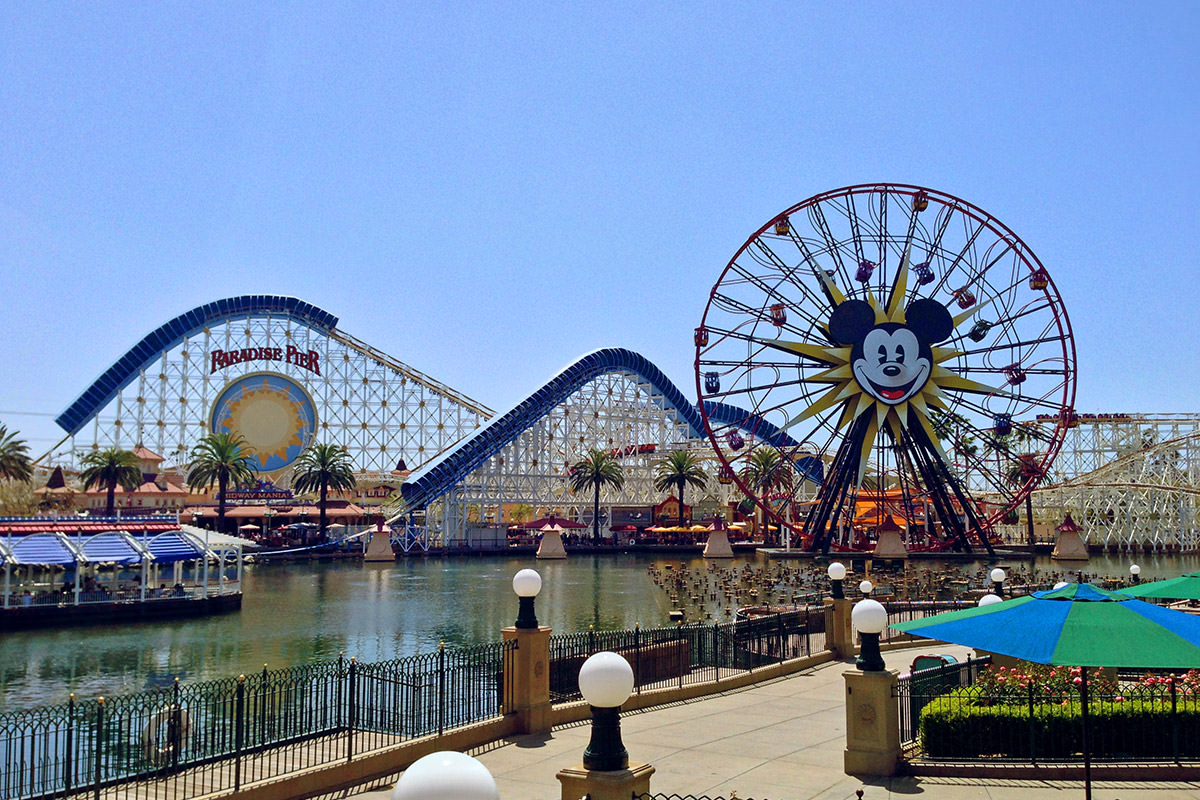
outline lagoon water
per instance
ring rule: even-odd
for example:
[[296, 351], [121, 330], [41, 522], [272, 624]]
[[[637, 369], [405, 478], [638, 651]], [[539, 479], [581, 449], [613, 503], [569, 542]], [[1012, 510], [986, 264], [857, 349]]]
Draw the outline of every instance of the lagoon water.
[[[536, 605], [539, 622], [561, 632], [632, 627], [636, 622], [649, 627], [665, 625], [671, 606], [666, 594], [653, 584], [646, 567], [669, 562], [703, 568], [703, 559], [693, 555], [575, 554], [565, 561], [535, 562], [533, 558], [414, 558], [392, 564], [362, 564], [355, 562], [307, 562], [247, 566], [242, 611], [212, 617], [121, 626], [103, 626], [6, 633], [0, 641], [0, 711], [65, 702], [71, 691], [82, 697], [122, 694], [169, 684], [176, 677], [185, 682], [227, 677], [259, 670], [336, 659], [340, 652], [367, 662], [435, 651], [440, 641], [453, 648], [498, 640], [500, 629], [513, 623], [518, 609], [510, 578], [520, 569], [534, 566], [544, 578]], [[1144, 581], [1200, 569], [1200, 556], [1138, 556]], [[1099, 555], [1085, 566], [1089, 575], [1127, 576], [1129, 558]], [[722, 567], [769, 563], [763, 555], [723, 562]], [[1044, 570], [1076, 569], [1039, 557], [1034, 566]], [[929, 568], [933, 562], [913, 561], [909, 569]], [[987, 566], [978, 562], [961, 567], [971, 572]]]

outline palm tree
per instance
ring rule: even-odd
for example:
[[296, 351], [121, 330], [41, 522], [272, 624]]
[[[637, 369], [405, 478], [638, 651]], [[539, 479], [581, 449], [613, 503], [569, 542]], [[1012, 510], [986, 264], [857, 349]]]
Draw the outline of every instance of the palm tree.
[[25, 441], [18, 438], [15, 432], [10, 434], [6, 426], [0, 424], [0, 479], [22, 482], [29, 482], [32, 477], [32, 466], [28, 453], [28, 447]]
[[679, 503], [679, 514], [678, 523], [681, 528], [684, 523], [684, 490], [687, 484], [702, 490], [706, 485], [708, 476], [697, 456], [689, 451], [678, 450], [671, 453], [664, 459], [658, 462], [655, 467], [654, 486], [659, 491], [666, 491], [673, 488], [677, 491]]
[[777, 449], [769, 447], [761, 447], [754, 450], [749, 456], [741, 472], [742, 478], [765, 502], [762, 513], [762, 528], [765, 543], [768, 537], [767, 524], [768, 517], [766, 508], [769, 503], [769, 495], [782, 490], [790, 490], [793, 485], [793, 471], [791, 463], [785, 459]]
[[143, 479], [140, 462], [136, 455], [131, 451], [115, 448], [109, 448], [102, 450], [95, 450], [88, 453], [81, 459], [81, 464], [84, 468], [79, 475], [86, 491], [95, 486], [103, 486], [107, 488], [106, 517], [114, 514], [115, 492], [117, 484], [128, 491], [134, 491], [142, 485]]
[[235, 486], [247, 484], [255, 479], [254, 456], [248, 453], [245, 440], [239, 435], [226, 432], [209, 435], [201, 439], [191, 450], [186, 481], [191, 488], [211, 488], [214, 483], [218, 486], [218, 530], [225, 531], [226, 491], [231, 481]]
[[356, 486], [351, 458], [344, 447], [334, 444], [313, 443], [295, 461], [292, 489], [297, 492], [319, 491], [319, 531], [323, 533], [326, 527], [327, 512], [326, 505], [328, 492], [331, 488], [337, 491], [351, 490]]
[[508, 517], [511, 522], [519, 524], [530, 521], [534, 518], [534, 507], [528, 504], [517, 504], [511, 508]]
[[570, 471], [569, 488], [573, 493], [589, 487], [593, 488], [593, 545], [599, 541], [599, 494], [602, 486], [607, 485], [620, 489], [624, 482], [623, 470], [618, 460], [608, 452], [593, 447], [583, 459], [572, 466]]

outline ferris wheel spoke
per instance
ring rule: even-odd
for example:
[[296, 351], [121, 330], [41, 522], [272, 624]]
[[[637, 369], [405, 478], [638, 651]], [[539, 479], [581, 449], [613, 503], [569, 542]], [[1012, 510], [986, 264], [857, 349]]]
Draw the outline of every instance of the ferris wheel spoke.
[[[1004, 351], [1010, 351], [1017, 348], [1032, 348], [1042, 344], [1050, 344], [1059, 341], [1058, 337], [1046, 336], [1037, 339], [1017, 341], [1006, 343], [993, 345], [985, 348], [978, 348], [962, 351], [963, 355], [972, 356], [980, 355]], [[1031, 370], [1025, 370], [1029, 374], [1034, 374]]]
[[[757, 277], [746, 271], [740, 265], [736, 265], [734, 271], [742, 275], [749, 282], [765, 294], [772, 303], [767, 303], [759, 308], [753, 307], [726, 295], [720, 295], [721, 301], [727, 308], [764, 322], [774, 323], [770, 316], [769, 306], [776, 303], [786, 306], [791, 305], [786, 297]], [[810, 314], [801, 314], [812, 325], [819, 325], [818, 319]], [[802, 331], [794, 326], [785, 326], [799, 335]]]
[[827, 223], [822, 208], [818, 203], [810, 208], [810, 217], [814, 218], [817, 224], [818, 231], [822, 236], [828, 248], [831, 257], [836, 264], [835, 269], [842, 278], [848, 283], [849, 279], [849, 273], [841, 257], [840, 248], [836, 247], [840, 239], [834, 236]]

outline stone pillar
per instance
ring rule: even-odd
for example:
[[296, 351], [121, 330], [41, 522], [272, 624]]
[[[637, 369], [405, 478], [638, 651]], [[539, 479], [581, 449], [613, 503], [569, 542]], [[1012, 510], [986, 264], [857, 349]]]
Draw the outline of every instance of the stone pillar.
[[826, 598], [824, 602], [825, 610], [825, 632], [827, 648], [833, 652], [835, 658], [843, 659], [852, 657], [857, 653], [851, 619], [852, 601], [848, 599], [840, 599]]
[[515, 648], [505, 661], [505, 671], [512, 669], [512, 674], [504, 676], [505, 694], [503, 703], [506, 712], [516, 712], [518, 719], [518, 732], [526, 734], [546, 732], [552, 728], [549, 682], [549, 642], [552, 629], [544, 625], [534, 629], [503, 628], [502, 632], [503, 642], [515, 641]]
[[846, 746], [844, 753], [844, 772], [858, 776], [890, 776], [895, 774], [900, 755], [898, 699], [895, 695], [898, 673], [892, 670], [874, 671], [855, 671], [845, 672]]
[[561, 784], [561, 800], [578, 800], [584, 797], [594, 800], [628, 800], [633, 796], [649, 793], [650, 777], [656, 771], [653, 766], [643, 763], [631, 763], [627, 769], [611, 771], [591, 771], [580, 765], [560, 770], [556, 775]]

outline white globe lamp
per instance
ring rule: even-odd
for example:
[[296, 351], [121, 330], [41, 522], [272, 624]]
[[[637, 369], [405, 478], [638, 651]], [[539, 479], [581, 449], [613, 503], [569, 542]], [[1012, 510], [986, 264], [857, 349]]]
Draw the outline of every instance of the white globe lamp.
[[831, 581], [831, 595], [833, 599], [845, 599], [843, 588], [843, 582], [846, 576], [847, 572], [845, 565], [840, 562], [831, 562], [827, 569], [827, 573]]
[[392, 800], [499, 800], [500, 795], [495, 781], [485, 766], [477, 760], [465, 754], [452, 751], [439, 751], [425, 756], [417, 760], [406, 770], [394, 786], [391, 796]]
[[862, 641], [860, 653], [855, 665], [861, 671], [883, 671], [885, 666], [879, 647], [880, 634], [886, 629], [888, 615], [884, 606], [871, 598], [865, 598], [853, 606], [851, 614], [852, 625], [859, 631]]
[[621, 740], [619, 714], [620, 706], [626, 702], [633, 691], [635, 682], [633, 670], [625, 658], [614, 652], [603, 651], [590, 656], [580, 668], [578, 681], [581, 694], [591, 707], [593, 722], [590, 742], [584, 753], [583, 764], [588, 770], [605, 771], [622, 770], [628, 768], [628, 754]]
[[539, 627], [534, 608], [534, 600], [543, 585], [540, 575], [534, 569], [522, 569], [514, 575], [512, 582], [513, 589], [519, 599], [519, 612], [515, 625], [516, 629], [535, 630]]
[[990, 571], [989, 576], [993, 583], [993, 593], [1000, 597], [1003, 597], [1003, 584], [1007, 577], [1006, 571], [998, 566]]

